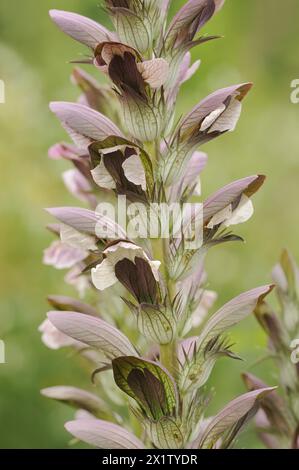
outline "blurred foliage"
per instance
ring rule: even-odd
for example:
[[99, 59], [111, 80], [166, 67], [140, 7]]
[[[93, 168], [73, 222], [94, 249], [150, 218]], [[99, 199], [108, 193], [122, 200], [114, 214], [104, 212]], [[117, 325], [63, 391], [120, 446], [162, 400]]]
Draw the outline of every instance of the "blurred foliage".
[[[1, 297], [0, 338], [6, 342], [6, 364], [0, 366], [1, 397], [0, 402], [0, 448], [58, 448], [67, 446], [70, 437], [63, 429], [64, 421], [72, 417], [73, 411], [40, 397], [39, 388], [61, 384], [89, 384], [89, 378], [78, 360], [70, 360], [65, 351], [51, 352], [42, 345], [37, 329], [47, 310], [45, 298], [48, 293], [65, 294], [73, 292], [63, 284], [63, 274], [41, 265], [42, 251], [52, 239], [43, 226], [49, 221], [42, 207], [77, 204], [65, 191], [60, 174], [66, 165], [47, 160], [47, 148], [58, 140], [66, 138], [58, 123], [48, 110], [48, 100], [74, 100], [77, 92], [68, 80], [72, 66], [67, 63], [85, 50], [57, 30], [48, 17], [49, 8], [66, 9], [90, 16], [109, 26], [109, 21], [97, 1], [67, 0], [27, 0], [23, 2], [12, 0], [0, 0], [0, 51], [1, 63], [0, 78], [6, 83], [6, 105], [0, 105], [1, 206]], [[252, 80], [256, 85], [245, 103], [242, 118], [235, 133], [227, 135], [208, 145], [209, 163], [202, 182], [204, 196], [232, 180], [251, 174], [262, 173], [268, 176], [266, 185], [255, 199], [255, 217], [237, 230], [248, 243], [223, 246], [210, 254], [208, 260], [209, 287], [219, 292], [219, 305], [241, 292], [269, 281], [271, 268], [278, 258], [281, 248], [288, 247], [299, 260], [299, 209], [297, 203], [299, 192], [298, 178], [299, 174], [298, 137], [299, 107], [290, 103], [290, 82], [299, 76], [297, 31], [299, 18], [298, 0], [284, 0], [283, 7], [272, 0], [226, 0], [226, 7], [205, 28], [205, 33], [224, 35], [223, 39], [206, 44], [193, 51], [193, 57], [202, 59], [200, 70], [183, 88], [179, 102], [180, 113], [185, 111], [214, 89], [237, 82]], [[222, 360], [210, 379], [216, 390], [211, 413], [244, 390], [239, 375], [241, 370], [249, 368], [262, 354], [266, 339], [252, 317], [233, 331], [231, 337], [236, 344], [235, 349], [247, 362]], [[256, 447], [260, 445], [250, 429], [240, 438], [239, 447]], [[272, 383], [276, 382], [269, 362], [253, 368]], [[172, 1], [174, 11], [184, 2]]]

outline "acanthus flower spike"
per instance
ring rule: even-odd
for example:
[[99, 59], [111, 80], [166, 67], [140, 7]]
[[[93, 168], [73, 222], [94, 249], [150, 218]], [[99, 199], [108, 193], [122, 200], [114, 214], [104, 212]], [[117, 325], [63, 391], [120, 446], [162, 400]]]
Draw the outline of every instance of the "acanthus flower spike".
[[[42, 390], [43, 396], [71, 405], [77, 410], [75, 418], [64, 425], [71, 435], [89, 445], [106, 449], [166, 449], [231, 448], [242, 428], [259, 408], [257, 419], [265, 425], [263, 440], [273, 446], [283, 434], [296, 448], [298, 440], [298, 426], [273, 410], [281, 405], [276, 391], [247, 374], [246, 381], [250, 392], [233, 400], [214, 417], [208, 416], [207, 409], [210, 400], [208, 379], [218, 358], [239, 359], [226, 335], [231, 328], [254, 312], [270, 337], [270, 348], [277, 353], [284, 366], [280, 381], [291, 394], [293, 415], [298, 414], [298, 400], [295, 393], [298, 382], [296, 368], [286, 365], [287, 342], [296, 322], [297, 272], [290, 257], [285, 254], [274, 274], [277, 281], [280, 302], [286, 312], [279, 322], [264, 299], [272, 291], [272, 284], [246, 291], [209, 315], [217, 295], [207, 283], [205, 259], [211, 247], [224, 243], [243, 239], [229, 231], [231, 227], [246, 221], [253, 215], [252, 197], [263, 184], [265, 176], [253, 175], [227, 184], [201, 203], [201, 180], [208, 156], [197, 148], [234, 129], [240, 117], [242, 102], [253, 84], [245, 83], [220, 89], [205, 98], [174, 125], [175, 108], [180, 86], [198, 70], [200, 60], [192, 64], [190, 50], [219, 36], [200, 36], [202, 30], [224, 4], [224, 0], [190, 0], [168, 21], [170, 0], [105, 0], [105, 6], [116, 31], [111, 31], [93, 20], [71, 12], [51, 10], [50, 16], [62, 31], [89, 49], [88, 58], [79, 61], [107, 79], [103, 86], [92, 75], [76, 66], [70, 80], [80, 89], [78, 103], [52, 102], [50, 107], [73, 142], [55, 144], [48, 153], [52, 160], [64, 160], [74, 167], [63, 174], [63, 180], [70, 193], [89, 207], [55, 207], [47, 210], [58, 222], [47, 226], [56, 239], [44, 253], [44, 263], [60, 269], [70, 269], [64, 279], [91, 302], [55, 295], [48, 298], [52, 310], [39, 329], [45, 344], [51, 349], [68, 347], [87, 360], [92, 380], [96, 386], [94, 393], [71, 386], [56, 386]], [[280, 436], [271, 435], [271, 424], [279, 424]]]

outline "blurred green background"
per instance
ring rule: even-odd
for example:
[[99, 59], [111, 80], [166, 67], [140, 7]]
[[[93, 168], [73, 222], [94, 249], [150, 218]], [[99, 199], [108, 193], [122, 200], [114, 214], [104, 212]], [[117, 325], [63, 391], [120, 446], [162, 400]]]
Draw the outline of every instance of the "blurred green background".
[[[89, 384], [89, 379], [76, 359], [71, 360], [65, 351], [52, 352], [42, 344], [37, 329], [47, 312], [46, 294], [73, 294], [72, 290], [63, 284], [63, 274], [41, 264], [42, 252], [52, 239], [43, 226], [49, 221], [42, 207], [61, 205], [78, 205], [64, 189], [60, 173], [66, 167], [63, 163], [47, 160], [47, 150], [50, 145], [66, 137], [55, 118], [48, 112], [48, 100], [74, 100], [78, 94], [68, 79], [71, 69], [68, 60], [76, 58], [85, 49], [61, 33], [50, 21], [47, 13], [50, 8], [66, 9], [90, 16], [109, 26], [109, 22], [95, 0], [28, 0], [24, 2], [13, 0], [0, 0], [0, 78], [6, 83], [6, 104], [0, 104], [1, 212], [1, 295], [0, 338], [6, 342], [6, 364], [0, 366], [0, 448], [62, 448], [68, 446], [69, 436], [63, 429], [63, 422], [73, 416], [73, 411], [42, 398], [38, 390], [46, 386], [62, 384]], [[193, 51], [193, 57], [202, 59], [200, 70], [183, 88], [179, 100], [179, 112], [186, 111], [207, 94], [217, 88], [244, 81], [252, 81], [256, 84], [245, 103], [242, 118], [235, 133], [224, 136], [203, 148], [209, 153], [209, 163], [202, 180], [204, 196], [234, 179], [261, 172], [268, 176], [265, 186], [255, 199], [255, 216], [236, 231], [246, 239], [246, 244], [226, 245], [214, 250], [208, 258], [209, 287], [219, 292], [218, 305], [243, 291], [269, 281], [271, 270], [283, 247], [288, 247], [299, 261], [299, 205], [299, 149], [298, 140], [299, 106], [290, 103], [291, 81], [299, 77], [298, 57], [299, 39], [298, 35], [299, 7], [298, 0], [286, 0], [282, 3], [271, 0], [226, 0], [226, 6], [205, 28], [206, 33], [223, 35], [224, 39], [208, 43]], [[244, 389], [239, 376], [241, 370], [250, 367], [262, 354], [266, 339], [252, 317], [232, 332], [235, 350], [245, 359], [244, 363], [226, 360], [219, 362], [210, 381], [216, 389], [212, 413]], [[260, 446], [250, 428], [239, 441], [239, 447], [255, 447]], [[271, 382], [276, 383], [273, 369], [268, 362], [254, 368]], [[175, 0], [171, 9], [175, 10], [184, 2]]]

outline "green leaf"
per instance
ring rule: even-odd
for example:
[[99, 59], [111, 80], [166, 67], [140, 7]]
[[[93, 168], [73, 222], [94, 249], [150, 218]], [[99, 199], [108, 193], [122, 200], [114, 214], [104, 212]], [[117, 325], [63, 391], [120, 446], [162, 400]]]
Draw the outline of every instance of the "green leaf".
[[114, 376], [115, 381], [119, 388], [136, 401], [148, 418], [157, 421], [163, 417], [173, 415], [177, 405], [177, 390], [173, 379], [168, 372], [156, 363], [135, 357], [127, 356], [125, 357], [120, 357], [112, 361]]
[[189, 345], [189, 349], [184, 350], [184, 344], [180, 345], [183, 349], [183, 353], [185, 357], [185, 361], [181, 364], [182, 370], [179, 377], [180, 389], [185, 393], [190, 392], [201, 387], [203, 387], [209, 378], [217, 359], [221, 357], [230, 357], [236, 359], [241, 359], [230, 351], [230, 347], [225, 340], [224, 340], [217, 337], [209, 342], [204, 349], [198, 348], [197, 343], [198, 339], [194, 338], [194, 342]]
[[146, 27], [142, 19], [135, 13], [125, 8], [114, 8], [116, 9], [111, 9], [113, 13], [114, 19], [113, 17], [115, 28], [116, 30], [121, 42], [127, 44], [136, 49], [141, 53], [145, 52], [149, 49], [151, 40], [149, 32]]
[[148, 432], [152, 442], [157, 448], [162, 449], [178, 449], [183, 448], [184, 440], [183, 436], [180, 429], [173, 419], [167, 418], [163, 418], [157, 422], [151, 422], [147, 427]]
[[152, 142], [160, 136], [162, 125], [163, 124], [160, 109], [150, 105], [148, 102], [139, 97], [139, 95], [131, 90], [129, 96], [129, 93], [122, 97], [121, 101], [123, 112], [123, 116], [128, 132], [136, 139], [142, 142]]
[[158, 307], [146, 304], [142, 304], [140, 307], [139, 312], [137, 319], [137, 324], [140, 332], [148, 339], [162, 345], [168, 344], [172, 341], [174, 329], [173, 320], [167, 312], [167, 311], [164, 312]]

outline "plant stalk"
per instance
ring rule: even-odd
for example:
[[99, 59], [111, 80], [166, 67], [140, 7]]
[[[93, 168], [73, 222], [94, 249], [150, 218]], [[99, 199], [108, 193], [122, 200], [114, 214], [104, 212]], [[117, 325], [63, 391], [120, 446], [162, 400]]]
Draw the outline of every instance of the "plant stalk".
[[[167, 268], [168, 256], [168, 240], [162, 237], [151, 240], [153, 254], [154, 258], [161, 261], [161, 272], [164, 279], [168, 296], [168, 307], [171, 308], [176, 295], [176, 285], [170, 278]], [[176, 332], [174, 332], [173, 340], [168, 345], [160, 345], [160, 361], [165, 368], [176, 378], [177, 374], [177, 343]], [[150, 156], [154, 167], [154, 173], [157, 173], [159, 143], [155, 141], [153, 142], [149, 142], [145, 144], [145, 149]]]

